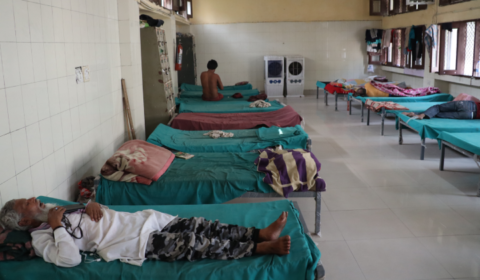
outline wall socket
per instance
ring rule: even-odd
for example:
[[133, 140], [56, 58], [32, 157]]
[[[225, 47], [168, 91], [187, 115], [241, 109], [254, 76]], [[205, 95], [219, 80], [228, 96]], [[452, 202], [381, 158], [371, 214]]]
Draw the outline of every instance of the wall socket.
[[87, 82], [91, 81], [90, 80], [90, 71], [89, 66], [84, 66], [80, 67], [76, 67], [75, 69], [76, 79], [77, 84]]

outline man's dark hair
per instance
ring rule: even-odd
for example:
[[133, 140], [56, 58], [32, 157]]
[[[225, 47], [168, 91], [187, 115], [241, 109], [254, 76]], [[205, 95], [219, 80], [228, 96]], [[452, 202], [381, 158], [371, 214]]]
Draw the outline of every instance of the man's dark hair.
[[218, 63], [214, 60], [210, 60], [207, 65], [207, 68], [210, 70], [214, 70], [218, 67]]

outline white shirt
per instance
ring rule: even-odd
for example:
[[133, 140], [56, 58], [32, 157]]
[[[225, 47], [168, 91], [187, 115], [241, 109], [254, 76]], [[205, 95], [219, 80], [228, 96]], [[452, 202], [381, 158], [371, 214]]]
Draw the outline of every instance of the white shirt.
[[[38, 256], [43, 257], [45, 261], [64, 267], [72, 267], [81, 263], [81, 256], [78, 250], [95, 252], [103, 258], [107, 262], [119, 259], [124, 262], [135, 265], [141, 266], [145, 258], [145, 252], [149, 236], [154, 231], [160, 231], [176, 217], [152, 210], [145, 210], [134, 213], [120, 212], [108, 209], [102, 209], [103, 213], [103, 217], [98, 223], [91, 220], [89, 216], [84, 213], [80, 226], [83, 231], [83, 238], [74, 240], [64, 228], [58, 228], [55, 232], [50, 228], [43, 230], [32, 231], [32, 243], [35, 251]], [[65, 216], [67, 216], [72, 226], [72, 230], [77, 227], [81, 214], [70, 214]], [[78, 229], [74, 234], [79, 237]]]

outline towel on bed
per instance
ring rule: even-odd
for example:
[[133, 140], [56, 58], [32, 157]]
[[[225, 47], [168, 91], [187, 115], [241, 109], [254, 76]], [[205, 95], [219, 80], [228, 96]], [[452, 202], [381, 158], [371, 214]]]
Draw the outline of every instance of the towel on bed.
[[371, 81], [370, 84], [375, 88], [389, 95], [390, 96], [413, 97], [418, 96], [423, 96], [437, 93], [441, 93], [439, 89], [435, 87], [430, 87], [411, 89], [405, 89], [393, 84], [388, 84], [378, 83], [374, 81]]
[[6, 230], [0, 224], [0, 261], [19, 261], [28, 260], [32, 258], [36, 257], [34, 250], [31, 243], [32, 238], [28, 231], [24, 231]]
[[284, 150], [264, 149], [255, 161], [258, 171], [265, 173], [264, 182], [268, 184], [278, 193], [287, 198], [291, 192], [298, 191], [326, 191], [326, 184], [324, 180], [317, 175], [321, 168], [321, 164], [313, 154], [302, 149]]
[[123, 144], [115, 153], [111, 158], [109, 158], [102, 168], [101, 171], [102, 176], [107, 179], [113, 181], [119, 181], [137, 183], [149, 185], [154, 181], [157, 181], [160, 176], [164, 174], [176, 156], [167, 149], [149, 143], [141, 140], [132, 140]]
[[367, 99], [367, 100], [365, 103], [365, 104], [369, 110], [370, 109], [376, 112], [382, 111], [380, 110], [383, 108], [385, 108], [387, 110], [401, 110], [405, 111], [409, 110], [409, 109], [405, 107], [394, 102], [388, 101], [390, 102], [380, 102], [372, 101], [371, 99]]

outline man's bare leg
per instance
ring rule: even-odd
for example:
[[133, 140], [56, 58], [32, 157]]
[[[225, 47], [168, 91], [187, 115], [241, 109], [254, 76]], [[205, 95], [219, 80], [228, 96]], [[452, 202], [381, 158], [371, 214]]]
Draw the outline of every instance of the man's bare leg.
[[259, 242], [269, 241], [273, 241], [278, 239], [286, 224], [288, 216], [288, 212], [282, 212], [282, 213], [279, 218], [266, 228], [265, 229], [261, 229], [259, 233]]
[[401, 113], [409, 117], [412, 117], [417, 116], [417, 119], [421, 120], [425, 118], [425, 114], [421, 113], [423, 114], [420, 114], [416, 115], [415, 113], [411, 112], [403, 112], [405, 113]]
[[257, 248], [256, 249], [255, 254], [265, 255], [267, 254], [286, 255], [290, 253], [291, 242], [291, 238], [287, 235], [277, 239], [273, 241], [269, 241], [260, 243], [257, 244]]

